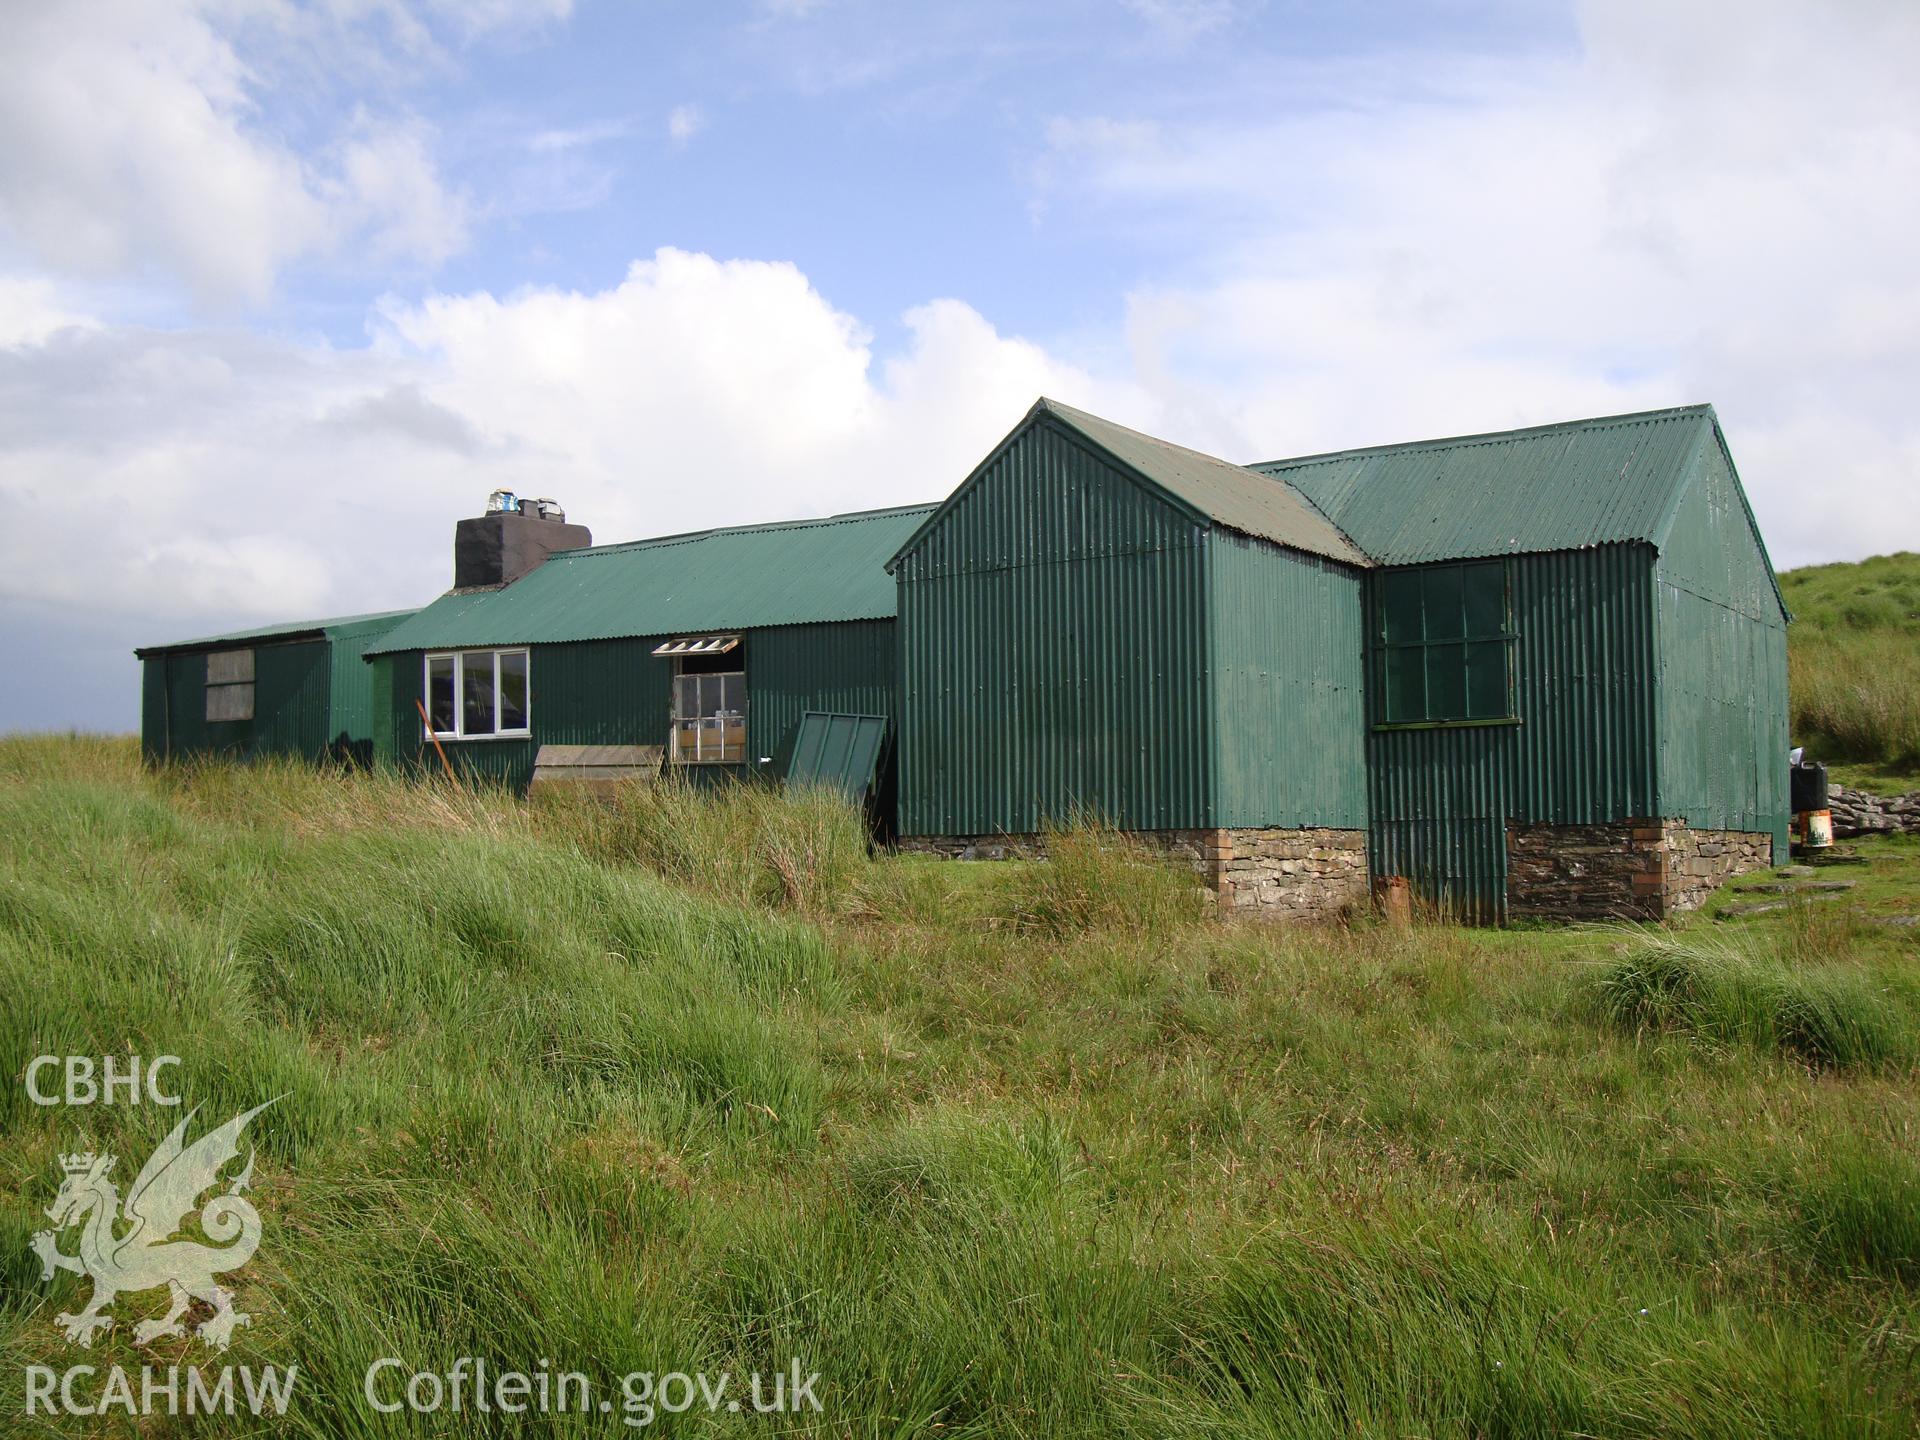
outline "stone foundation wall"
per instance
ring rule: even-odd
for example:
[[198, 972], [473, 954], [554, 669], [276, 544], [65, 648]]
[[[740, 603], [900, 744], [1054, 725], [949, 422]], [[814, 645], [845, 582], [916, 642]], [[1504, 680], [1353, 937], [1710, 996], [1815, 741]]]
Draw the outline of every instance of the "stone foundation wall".
[[[1130, 838], [1188, 864], [1219, 897], [1223, 913], [1270, 918], [1330, 919], [1369, 901], [1365, 832], [1356, 830], [1260, 828], [1126, 832]], [[1043, 835], [1001, 835], [903, 837], [897, 842], [900, 851], [971, 860], [1033, 859], [1045, 856]]]
[[1772, 866], [1772, 838], [1769, 834], [1691, 829], [1684, 821], [1642, 819], [1594, 825], [1508, 825], [1508, 911], [1513, 918], [1660, 920], [1698, 907], [1717, 886], [1735, 874]]
[[1366, 833], [1358, 830], [1265, 828], [1216, 831], [1211, 858], [1213, 870], [1210, 882], [1221, 897], [1222, 909], [1232, 914], [1277, 918], [1332, 919], [1370, 904]]
[[1044, 858], [1044, 841], [1039, 835], [996, 835], [902, 836], [895, 841], [896, 849], [905, 853], [926, 854], [953, 860], [995, 860]]
[[1678, 914], [1698, 908], [1718, 886], [1732, 876], [1773, 866], [1773, 842], [1770, 833], [1694, 830], [1681, 821], [1668, 821], [1665, 826], [1665, 914]]

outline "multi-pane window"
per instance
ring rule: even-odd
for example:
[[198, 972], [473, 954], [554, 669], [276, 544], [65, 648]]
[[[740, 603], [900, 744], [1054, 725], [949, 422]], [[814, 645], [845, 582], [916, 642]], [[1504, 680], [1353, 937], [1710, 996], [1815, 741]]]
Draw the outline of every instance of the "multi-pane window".
[[1376, 723], [1391, 725], [1489, 722], [1512, 719], [1515, 640], [1505, 561], [1493, 561], [1380, 571], [1376, 577], [1375, 638], [1377, 696]]
[[208, 722], [249, 721], [254, 718], [255, 694], [255, 654], [252, 648], [212, 652], [208, 654], [205, 702], [205, 718]]
[[744, 763], [747, 749], [744, 671], [698, 673], [681, 673], [674, 676], [673, 759], [690, 763]]
[[674, 661], [670, 739], [672, 760], [679, 763], [744, 763], [747, 758], [746, 698], [741, 635], [718, 634], [680, 637], [663, 642], [652, 650], [654, 656]]
[[522, 649], [430, 654], [425, 657], [425, 688], [432, 731], [440, 737], [456, 739], [527, 736], [530, 728], [529, 651]]

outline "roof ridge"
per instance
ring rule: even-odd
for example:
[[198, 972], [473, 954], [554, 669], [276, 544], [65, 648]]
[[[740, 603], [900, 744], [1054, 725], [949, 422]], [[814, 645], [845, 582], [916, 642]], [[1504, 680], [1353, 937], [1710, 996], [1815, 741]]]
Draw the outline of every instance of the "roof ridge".
[[1348, 448], [1251, 463], [1244, 468], [1270, 477], [1275, 470], [1317, 464], [1325, 464], [1356, 457], [1428, 449], [1464, 448], [1585, 429], [1609, 428], [1688, 416], [1713, 416], [1713, 406], [1708, 402], [1546, 423], [1503, 430]]
[[1246, 471], [1263, 479], [1270, 479], [1253, 467], [1152, 434], [1042, 396], [1034, 407], [1070, 419], [1081, 417], [1137, 437], [1156, 446], [1179, 451], [1227, 468]]
[[920, 502], [914, 504], [838, 513], [824, 516], [716, 527], [633, 539], [555, 552], [549, 559], [587, 558], [632, 551], [636, 549], [688, 543], [724, 535], [746, 534], [819, 527], [856, 522], [892, 515], [900, 515], [933, 511], [940, 502]]
[[[1344, 563], [1366, 566], [1372, 558], [1317, 502], [1283, 476], [1273, 474], [1144, 432], [1042, 395], [1028, 413], [1028, 421], [1041, 414], [1053, 416], [1084, 439], [1191, 507], [1198, 505], [1213, 523]], [[1233, 515], [1216, 500], [1211, 505], [1188, 494], [1165, 473], [1154, 473], [1154, 466], [1185, 463], [1184, 456], [1218, 472], [1231, 473], [1236, 484], [1247, 484], [1255, 489], [1274, 487], [1309, 520], [1325, 527], [1327, 536], [1316, 538], [1295, 533], [1284, 536], [1274, 531], [1271, 523], [1250, 523], [1247, 514]], [[1115, 447], [1116, 442], [1146, 446], [1146, 455], [1127, 456]], [[1266, 497], [1258, 497], [1255, 503], [1266, 504]]]

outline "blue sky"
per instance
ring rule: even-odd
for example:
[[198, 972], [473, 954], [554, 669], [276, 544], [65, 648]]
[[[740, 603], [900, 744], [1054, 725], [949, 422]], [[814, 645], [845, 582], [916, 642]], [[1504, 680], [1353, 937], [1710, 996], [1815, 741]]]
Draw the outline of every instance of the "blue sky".
[[1779, 564], [1920, 547], [1920, 298], [1909, 242], [1920, 220], [1920, 11], [1892, 0], [1285, 4], [1243, 0], [1100, 0], [948, 6], [795, 0], [700, 5], [653, 0], [101, 0], [11, 11], [0, 25], [0, 503], [0, 666], [35, 682], [0, 692], [0, 727], [134, 727], [134, 646], [255, 622], [423, 603], [447, 583], [451, 526], [497, 485], [558, 496], [603, 539], [942, 496], [1041, 391], [1236, 460], [1713, 400]]

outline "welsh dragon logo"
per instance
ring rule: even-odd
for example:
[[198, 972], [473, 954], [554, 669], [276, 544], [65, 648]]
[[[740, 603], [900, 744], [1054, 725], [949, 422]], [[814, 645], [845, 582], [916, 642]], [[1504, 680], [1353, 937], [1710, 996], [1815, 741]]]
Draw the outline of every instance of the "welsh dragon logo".
[[[216, 1274], [240, 1268], [256, 1253], [262, 1229], [257, 1211], [241, 1193], [251, 1180], [253, 1154], [223, 1192], [207, 1200], [200, 1212], [200, 1227], [211, 1244], [175, 1237], [201, 1194], [220, 1183], [222, 1169], [239, 1154], [239, 1134], [264, 1105], [243, 1113], [188, 1145], [183, 1138], [197, 1107], [174, 1128], [140, 1170], [123, 1205], [111, 1176], [117, 1157], [86, 1152], [58, 1157], [65, 1182], [46, 1214], [55, 1227], [36, 1233], [29, 1243], [42, 1262], [42, 1280], [51, 1280], [58, 1268], [91, 1277], [93, 1295], [82, 1312], [58, 1314], [55, 1321], [71, 1341], [90, 1348], [95, 1333], [116, 1323], [104, 1310], [118, 1295], [167, 1286], [171, 1300], [166, 1316], [134, 1326], [136, 1345], [187, 1332], [180, 1319], [197, 1298], [215, 1309], [193, 1332], [209, 1347], [224, 1351], [236, 1326], [249, 1324], [250, 1316], [234, 1309], [230, 1292], [216, 1283]], [[58, 1232], [80, 1226], [78, 1254], [68, 1255], [58, 1249]]]

